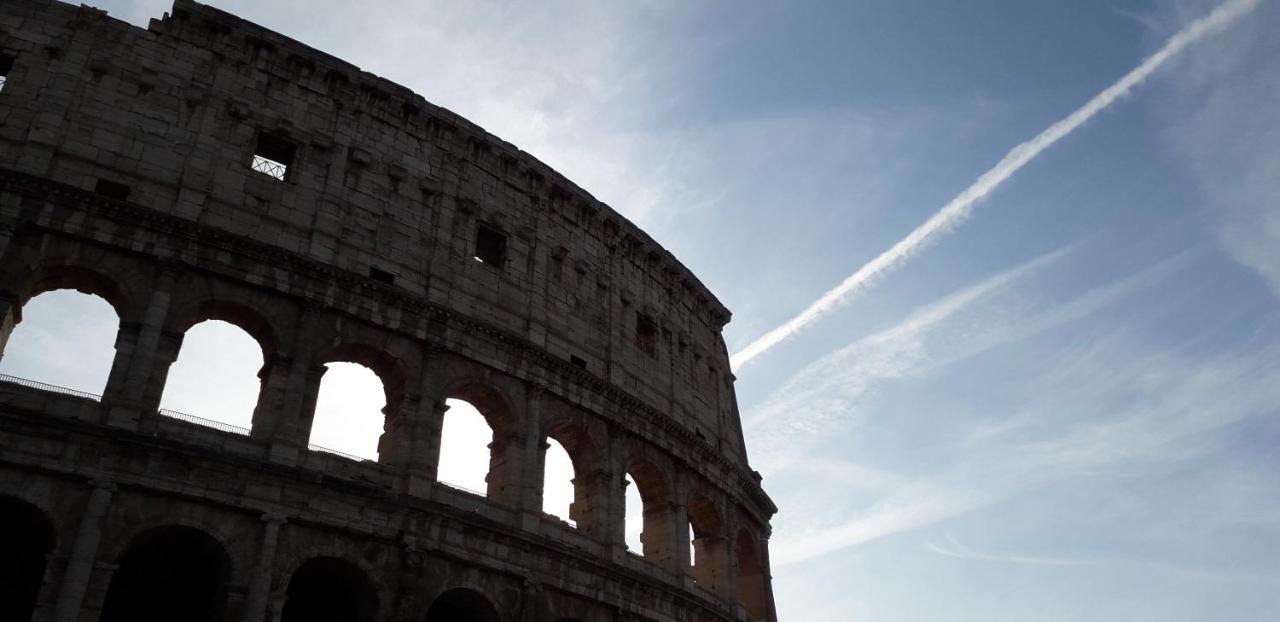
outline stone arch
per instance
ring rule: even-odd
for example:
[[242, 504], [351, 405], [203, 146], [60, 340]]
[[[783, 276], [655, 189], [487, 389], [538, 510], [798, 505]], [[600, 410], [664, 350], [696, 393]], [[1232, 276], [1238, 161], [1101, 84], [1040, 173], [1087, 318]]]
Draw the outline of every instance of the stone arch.
[[100, 622], [162, 622], [179, 619], [195, 622], [214, 622], [221, 619], [230, 585], [232, 570], [231, 557], [221, 542], [203, 530], [181, 525], [167, 525], [143, 530], [133, 537], [119, 559], [106, 595]]
[[[406, 380], [408, 373], [400, 359], [389, 353], [387, 349], [372, 345], [365, 341], [344, 341], [315, 358], [316, 378], [305, 419], [306, 434], [313, 444], [319, 443], [342, 452], [350, 457], [381, 461], [390, 460], [388, 430], [396, 425], [406, 402]], [[374, 391], [373, 382], [375, 377], [384, 402], [380, 407], [361, 398], [347, 404], [341, 413], [335, 409], [342, 399], [365, 395], [364, 391]], [[374, 418], [356, 419], [348, 418], [351, 411], [374, 414]], [[354, 365], [339, 370], [329, 366], [336, 363]], [[334, 384], [326, 386], [326, 382], [345, 382], [339, 391]]]
[[380, 618], [380, 600], [377, 587], [363, 568], [343, 558], [330, 556], [320, 556], [307, 559], [291, 573], [286, 591], [281, 622], [374, 622]]
[[405, 396], [406, 378], [406, 371], [397, 359], [389, 354], [383, 349], [362, 343], [344, 343], [331, 349], [317, 363], [322, 364], [338, 362], [359, 364], [373, 371], [382, 382], [385, 396], [384, 414], [398, 412]]
[[62, 289], [70, 289], [102, 298], [123, 318], [130, 305], [124, 287], [112, 277], [102, 272], [73, 263], [46, 263], [35, 270], [17, 292], [20, 300], [24, 302], [42, 293]]
[[[270, 402], [268, 386], [273, 363], [277, 361], [277, 330], [274, 321], [253, 307], [228, 297], [201, 297], [178, 304], [168, 315], [166, 333], [174, 336], [177, 345], [163, 373], [164, 386], [161, 391], [160, 407], [182, 411], [238, 427], [250, 427], [251, 434], [262, 435], [263, 430], [254, 430], [261, 422]], [[191, 374], [206, 372], [212, 368], [222, 370], [229, 385], [223, 392], [210, 395], [200, 382], [194, 382]], [[197, 351], [188, 350], [193, 343], [187, 339], [193, 329], [220, 331], [217, 350], [210, 351], [208, 338], [212, 333], [203, 333], [205, 350], [198, 350], [201, 334], [196, 337]], [[262, 363], [246, 359], [246, 338], [257, 346]], [[209, 321], [224, 322], [238, 330], [212, 329], [203, 323]], [[197, 405], [223, 404], [224, 408], [206, 412]], [[238, 351], [239, 356], [229, 355]]]
[[569, 519], [575, 522], [578, 529], [587, 533], [594, 533], [604, 526], [606, 519], [608, 488], [607, 470], [601, 460], [599, 446], [590, 429], [590, 423], [585, 421], [583, 417], [561, 418], [553, 415], [546, 421], [544, 437], [558, 443], [568, 455], [573, 469], [573, 496], [569, 511]]
[[42, 293], [59, 289], [70, 289], [101, 297], [111, 305], [123, 324], [139, 320], [140, 297], [147, 295], [146, 286], [149, 282], [148, 269], [137, 262], [100, 247], [35, 229], [20, 229], [14, 235], [0, 264], [0, 292], [7, 292], [16, 298], [19, 306], [31, 298]]
[[443, 391], [442, 401], [446, 399], [456, 399], [465, 401], [475, 406], [494, 431], [496, 435], [500, 433], [512, 433], [516, 431], [518, 418], [512, 406], [513, 402], [505, 391], [486, 379], [471, 377], [463, 377], [450, 382]]
[[[0, 360], [9, 359], [5, 364], [6, 372], [24, 376], [32, 375], [29, 379], [96, 393], [104, 392], [117, 358], [120, 337], [131, 307], [127, 293], [116, 279], [104, 272], [74, 263], [58, 262], [38, 262], [29, 274], [13, 275], [11, 267], [6, 268], [5, 283], [0, 286]], [[76, 321], [73, 327], [70, 318], [52, 314], [35, 325], [54, 331], [56, 339], [63, 339], [67, 348], [74, 347], [78, 355], [76, 371], [65, 370], [62, 378], [43, 377], [20, 364], [13, 368], [14, 361], [27, 358], [39, 368], [54, 360], [43, 347], [36, 348], [31, 340], [5, 357], [11, 335], [18, 333], [19, 345], [24, 341], [22, 323], [23, 313], [36, 298], [60, 290], [71, 290], [91, 297], [106, 305], [93, 310], [87, 299], [78, 296], [74, 307], [77, 311], [89, 313], [89, 322]], [[71, 308], [62, 306], [69, 298], [54, 296], [43, 304], [57, 304], [56, 309]], [[103, 333], [96, 330], [101, 321]], [[19, 359], [12, 358], [14, 353], [21, 354]], [[13, 288], [6, 292], [5, 285]]]
[[768, 614], [767, 597], [768, 589], [761, 554], [761, 541], [756, 531], [745, 524], [738, 528], [734, 543], [737, 563], [737, 593], [739, 601], [752, 620], [766, 620]]
[[278, 321], [249, 304], [226, 297], [201, 297], [176, 308], [170, 313], [169, 332], [177, 334], [183, 334], [195, 325], [208, 320], [216, 320], [225, 322], [243, 330], [257, 342], [262, 350], [264, 364], [269, 365], [273, 356], [277, 352], [279, 331], [276, 327]]
[[719, 593], [723, 587], [724, 576], [725, 548], [722, 513], [712, 497], [706, 491], [698, 490], [690, 495], [687, 505], [687, 514], [691, 533], [692, 557], [688, 573], [700, 585], [713, 592]]
[[468, 587], [456, 587], [445, 590], [434, 599], [427, 612], [424, 622], [502, 622], [504, 618], [500, 614], [490, 598], [476, 588]]
[[276, 566], [279, 570], [275, 575], [273, 589], [283, 592], [294, 574], [311, 560], [324, 558], [337, 560], [356, 569], [371, 584], [379, 606], [379, 617], [385, 617], [382, 612], [384, 605], [390, 605], [393, 599], [384, 575], [374, 562], [370, 561], [368, 555], [370, 551], [349, 540], [331, 538], [324, 532], [301, 532], [291, 531], [290, 541], [294, 545], [286, 546], [283, 539], [277, 558]]
[[[673, 568], [678, 558], [676, 545], [681, 528], [680, 521], [675, 515], [674, 468], [669, 457], [645, 441], [636, 437], [630, 437], [626, 439], [626, 454], [623, 459], [623, 472], [634, 484], [640, 499], [641, 543], [642, 551], [635, 551], [647, 560], [664, 567]], [[634, 514], [631, 508], [627, 507], [626, 514]]]
[[479, 412], [492, 432], [492, 441], [489, 445], [489, 463], [485, 480], [487, 497], [504, 505], [514, 506], [519, 493], [521, 466], [521, 440], [518, 424], [519, 418], [514, 409], [509, 394], [490, 381], [471, 377], [463, 377], [446, 384], [442, 392], [442, 401], [459, 400], [467, 402]]
[[170, 504], [148, 505], [144, 498], [129, 496], [124, 492], [118, 492], [104, 523], [100, 557], [118, 565], [127, 551], [129, 546], [145, 533], [159, 529], [178, 527], [201, 533], [205, 537], [212, 539], [220, 549], [228, 554], [228, 577], [231, 582], [239, 581], [251, 564], [251, 538], [246, 537], [258, 521], [243, 523], [221, 520], [213, 520], [194, 506], [183, 506], [179, 509]]
[[38, 506], [16, 496], [0, 495], [0, 620], [28, 620], [32, 618], [39, 600], [45, 574], [48, 558], [57, 547], [57, 537], [55, 525], [47, 512]]

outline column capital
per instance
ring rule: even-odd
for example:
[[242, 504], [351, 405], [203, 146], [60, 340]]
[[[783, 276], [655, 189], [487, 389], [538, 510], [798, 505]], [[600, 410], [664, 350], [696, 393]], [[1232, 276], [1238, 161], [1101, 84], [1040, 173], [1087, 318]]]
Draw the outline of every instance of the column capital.
[[288, 522], [286, 515], [274, 512], [265, 512], [260, 517], [261, 521], [270, 525], [282, 526]]
[[118, 488], [115, 482], [107, 479], [94, 477], [90, 479], [89, 482], [90, 486], [97, 490], [104, 490], [112, 493], [116, 492]]

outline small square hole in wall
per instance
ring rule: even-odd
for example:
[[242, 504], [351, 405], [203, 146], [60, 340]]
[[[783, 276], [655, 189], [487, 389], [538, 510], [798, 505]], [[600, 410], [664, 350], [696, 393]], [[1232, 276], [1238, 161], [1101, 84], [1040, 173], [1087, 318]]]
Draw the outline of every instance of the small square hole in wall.
[[102, 179], [97, 179], [94, 190], [95, 194], [120, 201], [126, 201], [130, 195], [131, 189], [129, 186]]
[[586, 361], [582, 358], [578, 356], [574, 355], [570, 355], [569, 359], [571, 364], [582, 369], [586, 369], [587, 365]]
[[476, 234], [474, 259], [479, 262], [501, 268], [505, 265], [507, 250], [507, 236], [500, 230], [486, 223], [479, 223]]
[[12, 69], [15, 60], [13, 56], [6, 54], [0, 53], [0, 92], [2, 92], [6, 86], [7, 78]]
[[264, 132], [259, 135], [251, 166], [253, 170], [270, 176], [278, 180], [284, 180], [289, 167], [293, 165], [296, 147], [293, 143], [280, 136]]
[[373, 280], [390, 285], [394, 284], [395, 277], [391, 273], [374, 266], [370, 266], [369, 271], [369, 277]]
[[636, 317], [636, 322], [635, 343], [642, 351], [651, 356], [656, 355], [657, 333], [657, 327], [652, 317], [646, 314], [637, 312]]

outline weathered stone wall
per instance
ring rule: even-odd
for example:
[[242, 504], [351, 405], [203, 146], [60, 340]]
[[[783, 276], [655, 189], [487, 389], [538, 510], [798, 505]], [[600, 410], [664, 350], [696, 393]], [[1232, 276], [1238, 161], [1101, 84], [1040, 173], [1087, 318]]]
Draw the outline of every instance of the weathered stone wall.
[[[291, 575], [307, 559], [338, 556], [363, 569], [379, 592], [379, 620], [420, 620], [438, 593], [464, 585], [486, 595], [506, 619], [657, 620], [773, 618], [767, 559], [768, 520], [775, 510], [747, 463], [721, 328], [730, 314], [686, 269], [636, 227], [537, 160], [407, 90], [230, 14], [184, 0], [144, 31], [92, 9], [36, 0], [0, 3], [0, 54], [12, 59], [0, 101], [0, 352], [27, 299], [47, 290], [72, 287], [106, 298], [122, 320], [111, 375], [100, 401], [0, 381], [0, 494], [23, 499], [47, 513], [58, 535], [34, 619], [96, 620], [121, 551], [148, 526], [180, 523], [210, 533], [232, 559], [226, 620], [275, 620]], [[187, 328], [206, 319], [224, 319], [248, 331], [263, 348], [262, 388], [249, 437], [231, 434], [157, 415], [160, 395]], [[360, 362], [376, 372], [387, 390], [387, 420], [376, 464], [306, 450], [311, 417], [325, 362]], [[435, 483], [444, 401], [455, 396], [476, 404], [496, 431], [486, 499]], [[548, 437], [565, 445], [575, 465], [574, 528], [541, 514], [542, 459]], [[623, 501], [625, 473], [632, 473], [645, 498], [645, 558], [623, 550]], [[286, 142], [294, 151], [283, 181], [249, 168], [263, 135]], [[507, 242], [504, 261], [477, 262], [477, 230], [497, 231]], [[689, 568], [689, 521], [698, 537], [698, 566]], [[739, 574], [743, 546], [758, 567]]]

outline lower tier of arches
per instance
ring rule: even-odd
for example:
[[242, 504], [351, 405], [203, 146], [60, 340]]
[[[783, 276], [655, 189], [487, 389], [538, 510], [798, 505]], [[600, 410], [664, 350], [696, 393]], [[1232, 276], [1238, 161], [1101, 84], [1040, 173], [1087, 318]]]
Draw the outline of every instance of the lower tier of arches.
[[622, 549], [595, 549], [585, 540], [564, 539], [561, 530], [548, 530], [539, 537], [512, 526], [511, 517], [488, 513], [469, 497], [442, 490], [426, 499], [386, 493], [378, 481], [371, 485], [337, 472], [293, 468], [200, 447], [0, 410], [0, 513], [6, 522], [0, 548], [22, 552], [5, 560], [5, 583], [25, 587], [26, 600], [3, 599], [17, 604], [3, 619], [35, 621], [196, 620], [212, 622], [291, 622], [298, 620], [381, 622], [451, 620], [555, 622], [567, 618], [584, 622], [614, 620], [760, 620], [741, 606], [730, 606], [688, 577], [669, 574]]

